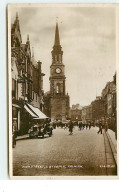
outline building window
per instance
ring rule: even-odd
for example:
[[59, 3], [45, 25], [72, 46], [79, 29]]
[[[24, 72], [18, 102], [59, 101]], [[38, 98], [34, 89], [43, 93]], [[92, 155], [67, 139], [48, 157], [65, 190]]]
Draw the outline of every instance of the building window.
[[22, 96], [25, 96], [25, 83], [22, 83]]
[[37, 93], [36, 95], [36, 103], [37, 101]]
[[16, 99], [16, 97], [17, 93], [16, 95], [17, 91], [16, 92], [17, 88], [16, 84], [17, 86], [16, 81], [15, 79], [12, 79], [12, 98]]
[[57, 63], [57, 55], [55, 55], [55, 60]]
[[59, 54], [59, 61], [61, 64], [61, 54]]
[[32, 99], [32, 84], [29, 84], [29, 98]]

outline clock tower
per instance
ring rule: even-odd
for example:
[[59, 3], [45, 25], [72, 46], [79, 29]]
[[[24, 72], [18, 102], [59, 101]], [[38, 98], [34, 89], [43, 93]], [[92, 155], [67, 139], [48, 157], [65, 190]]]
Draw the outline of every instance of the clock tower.
[[66, 79], [65, 74], [65, 66], [63, 63], [63, 53], [62, 48], [60, 44], [59, 32], [58, 27], [58, 23], [56, 23], [55, 38], [53, 49], [51, 53], [52, 55], [52, 63], [50, 67], [50, 79], [49, 77], [50, 83], [50, 104], [51, 120], [60, 120], [65, 121], [69, 116], [69, 97], [70, 96], [66, 95], [65, 82]]

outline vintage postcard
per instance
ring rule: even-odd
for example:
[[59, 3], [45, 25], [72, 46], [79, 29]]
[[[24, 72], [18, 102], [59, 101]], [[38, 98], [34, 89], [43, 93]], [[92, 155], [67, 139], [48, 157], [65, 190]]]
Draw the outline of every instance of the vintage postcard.
[[118, 178], [118, 149], [117, 117], [118, 111], [117, 96], [118, 68], [119, 60], [118, 56], [119, 52], [118, 48], [119, 42], [119, 7], [114, 4], [10, 4], [8, 7], [8, 74], [9, 100], [9, 169], [10, 177], [15, 179], [19, 178], [58, 179], [72, 178], [77, 179], [84, 178]]

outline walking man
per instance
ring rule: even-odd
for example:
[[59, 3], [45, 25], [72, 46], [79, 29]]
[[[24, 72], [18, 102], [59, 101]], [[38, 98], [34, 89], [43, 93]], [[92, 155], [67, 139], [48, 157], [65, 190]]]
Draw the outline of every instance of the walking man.
[[102, 123], [100, 121], [99, 126], [99, 131], [97, 132], [98, 134], [101, 133], [102, 135]]
[[81, 131], [82, 125], [82, 123], [79, 122], [79, 128]]
[[91, 123], [89, 123], [89, 131], [91, 127]]
[[73, 133], [73, 123], [74, 122], [70, 121], [69, 126], [69, 133], [70, 131], [69, 135], [72, 135]]

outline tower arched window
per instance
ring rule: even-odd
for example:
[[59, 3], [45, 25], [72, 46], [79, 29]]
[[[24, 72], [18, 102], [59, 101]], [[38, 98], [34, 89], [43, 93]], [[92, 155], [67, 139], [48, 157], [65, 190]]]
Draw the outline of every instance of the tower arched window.
[[56, 88], [56, 93], [60, 93], [60, 83], [57, 83]]
[[61, 64], [61, 54], [59, 54], [59, 61]]
[[57, 55], [57, 61], [59, 61], [59, 55]]
[[55, 62], [57, 62], [57, 55], [55, 55]]

